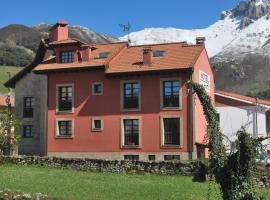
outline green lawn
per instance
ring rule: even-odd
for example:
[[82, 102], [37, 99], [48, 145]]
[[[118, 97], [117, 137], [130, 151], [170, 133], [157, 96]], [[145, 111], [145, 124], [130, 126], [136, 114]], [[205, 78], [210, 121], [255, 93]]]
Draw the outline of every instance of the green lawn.
[[12, 73], [11, 74], [11, 77], [16, 74], [16, 73], [22, 69], [22, 67], [12, 67], [4, 66], [0, 66], [0, 94], [6, 94], [8, 91], [3, 84], [7, 81], [9, 77], [8, 76], [8, 72]]
[[[12, 190], [20, 192], [41, 193], [46, 194], [51, 197], [59, 199], [77, 199], [81, 200], [85, 199], [102, 200], [114, 199], [127, 200], [145, 199], [150, 200], [172, 200], [176, 199], [193, 200], [202, 200], [207, 198], [208, 183], [198, 183], [192, 182], [192, 177], [176, 176], [148, 175], [122, 174], [90, 172], [86, 172], [64, 169], [51, 169], [43, 167], [6, 165], [0, 165], [0, 188], [8, 188]], [[260, 190], [260, 192], [270, 199], [270, 190]], [[211, 199], [218, 199], [216, 196]]]

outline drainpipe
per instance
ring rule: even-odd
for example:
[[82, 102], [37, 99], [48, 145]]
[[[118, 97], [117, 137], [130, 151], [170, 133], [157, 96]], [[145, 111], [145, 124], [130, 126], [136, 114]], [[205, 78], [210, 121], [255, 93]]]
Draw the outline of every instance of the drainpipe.
[[255, 115], [255, 134], [254, 132], [255, 136], [254, 134], [255, 138], [257, 136], [258, 138], [258, 99], [256, 96], [256, 100]]

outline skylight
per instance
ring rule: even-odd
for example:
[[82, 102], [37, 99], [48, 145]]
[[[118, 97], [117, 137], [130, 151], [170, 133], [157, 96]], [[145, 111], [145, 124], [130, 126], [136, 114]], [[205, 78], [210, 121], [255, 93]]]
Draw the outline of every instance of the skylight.
[[154, 51], [153, 53], [153, 57], [163, 57], [165, 53], [165, 51]]
[[111, 53], [112, 52], [104, 52], [97, 54], [95, 57], [95, 59], [99, 59], [108, 58]]

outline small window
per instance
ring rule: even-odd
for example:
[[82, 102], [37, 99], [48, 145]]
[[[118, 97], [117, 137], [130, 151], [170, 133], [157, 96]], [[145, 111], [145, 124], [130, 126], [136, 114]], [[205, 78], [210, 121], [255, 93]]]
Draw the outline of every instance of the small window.
[[92, 94], [95, 95], [102, 95], [103, 93], [103, 84], [101, 83], [93, 83], [92, 86]]
[[165, 53], [165, 51], [154, 51], [153, 53], [153, 57], [163, 57]]
[[33, 116], [34, 99], [33, 97], [25, 97], [24, 100], [23, 115], [24, 118], [32, 118]]
[[124, 155], [124, 160], [139, 160], [139, 155]]
[[139, 100], [140, 90], [140, 86], [139, 82], [128, 82], [123, 84], [123, 108], [126, 109], [139, 109], [139, 104], [140, 104]]
[[102, 131], [103, 129], [103, 120], [102, 119], [94, 118], [92, 120], [92, 131]]
[[180, 160], [180, 155], [164, 155], [164, 160], [167, 161], [176, 160]]
[[149, 161], [155, 161], [156, 160], [156, 156], [154, 155], [148, 155]]
[[179, 103], [180, 89], [180, 81], [178, 80], [166, 80], [168, 81], [163, 81], [163, 107], [166, 108], [175, 108], [179, 107]]
[[162, 145], [166, 147], [167, 146], [180, 146], [180, 118], [178, 117], [165, 117], [167, 118], [162, 118], [162, 131], [163, 143]]
[[33, 126], [31, 125], [24, 125], [23, 128], [23, 138], [32, 138], [33, 136]]
[[70, 63], [74, 62], [74, 51], [64, 51], [60, 53], [60, 62], [63, 63]]
[[101, 59], [108, 58], [110, 56], [111, 52], [104, 52], [97, 54], [95, 57], [95, 59]]
[[57, 120], [57, 136], [62, 137], [72, 137], [73, 133], [73, 125], [72, 120], [68, 119], [66, 120]]
[[69, 86], [58, 86], [58, 111], [67, 112], [71, 112], [73, 108], [73, 86], [71, 85], [67, 85]]

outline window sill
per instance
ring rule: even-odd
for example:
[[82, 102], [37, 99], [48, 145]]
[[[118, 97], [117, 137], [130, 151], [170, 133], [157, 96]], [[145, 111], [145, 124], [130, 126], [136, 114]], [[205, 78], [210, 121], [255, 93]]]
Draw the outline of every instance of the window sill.
[[182, 110], [182, 108], [178, 107], [161, 107], [160, 110], [165, 111], [177, 110], [178, 111]]
[[131, 146], [124, 145], [126, 146], [121, 146], [121, 149], [141, 149], [141, 146], [137, 145]]
[[73, 139], [75, 137], [73, 136], [55, 136], [56, 139]]
[[104, 130], [100, 129], [92, 129], [91, 132], [102, 132]]
[[180, 145], [161, 145], [161, 147], [159, 148], [166, 149], [180, 149], [183, 147]]
[[74, 114], [74, 111], [56, 111], [56, 114]]
[[102, 93], [92, 93], [93, 96], [102, 96], [104, 94]]
[[121, 111], [124, 112], [132, 112], [141, 111], [141, 109], [139, 108], [135, 109], [137, 108], [133, 109], [128, 109], [122, 108]]

